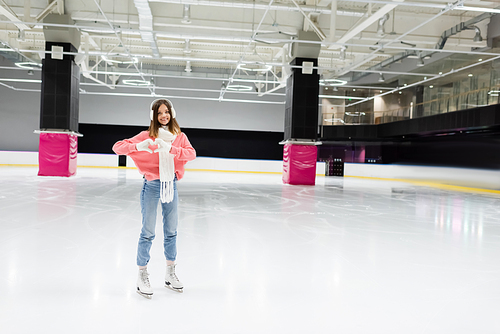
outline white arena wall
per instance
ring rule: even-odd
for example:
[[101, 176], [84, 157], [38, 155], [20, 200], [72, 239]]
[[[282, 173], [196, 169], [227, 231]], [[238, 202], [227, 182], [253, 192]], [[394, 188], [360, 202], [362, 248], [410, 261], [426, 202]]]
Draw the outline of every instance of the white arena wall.
[[[229, 172], [266, 173], [282, 173], [283, 163], [281, 160], [261, 160], [239, 159], [214, 158], [210, 157], [198, 157], [194, 160], [187, 163], [185, 169], [191, 170]], [[109, 167], [118, 168], [118, 155], [110, 154], [94, 154], [78, 153], [77, 162], [77, 167]], [[38, 152], [32, 152], [0, 151], [0, 165], [24, 165], [33, 166], [38, 165]], [[325, 162], [317, 162], [316, 173], [319, 176], [325, 176]], [[135, 163], [127, 156], [127, 168], [135, 168]]]
[[[500, 171], [494, 170], [484, 170], [464, 168], [417, 166], [405, 165], [394, 165], [351, 163], [345, 163], [344, 177], [375, 178], [397, 180], [432, 182], [467, 187], [500, 190]], [[202, 171], [257, 173], [271, 173], [278, 174], [282, 173], [282, 161], [274, 160], [262, 160], [232, 159], [205, 157], [197, 157], [194, 161], [188, 162], [186, 166], [186, 170]], [[79, 153], [77, 160], [78, 167], [93, 167], [118, 168], [118, 156], [110, 154], [91, 154]], [[38, 166], [38, 152], [30, 152], [0, 151], [0, 165]], [[325, 176], [325, 162], [317, 162], [316, 176]], [[133, 161], [127, 156], [127, 168], [135, 168]]]

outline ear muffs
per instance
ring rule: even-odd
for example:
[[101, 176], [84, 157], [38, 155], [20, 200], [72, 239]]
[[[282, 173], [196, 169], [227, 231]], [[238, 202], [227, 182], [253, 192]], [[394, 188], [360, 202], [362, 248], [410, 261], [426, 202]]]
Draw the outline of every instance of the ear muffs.
[[171, 107], [171, 112], [172, 118], [176, 118], [176, 114], [175, 110], [173, 106], [173, 104], [170, 100], [163, 98], [158, 98], [160, 99], [156, 99], [151, 103], [150, 108], [150, 119], [153, 120], [154, 116], [154, 112], [153, 107], [156, 102], [160, 100], [164, 100], [168, 101]]

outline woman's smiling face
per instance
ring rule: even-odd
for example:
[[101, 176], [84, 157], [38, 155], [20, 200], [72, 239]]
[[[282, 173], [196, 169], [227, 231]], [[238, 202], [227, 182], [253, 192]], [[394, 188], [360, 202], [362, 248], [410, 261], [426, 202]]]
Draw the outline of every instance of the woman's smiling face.
[[171, 116], [166, 105], [164, 104], [163, 104], [159, 107], [158, 112], [158, 119], [159, 123], [163, 126], [165, 126], [169, 123]]

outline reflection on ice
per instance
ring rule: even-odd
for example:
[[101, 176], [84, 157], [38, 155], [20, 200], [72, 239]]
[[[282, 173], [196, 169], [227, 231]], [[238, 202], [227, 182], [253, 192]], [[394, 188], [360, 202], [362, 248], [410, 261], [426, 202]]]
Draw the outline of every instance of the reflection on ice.
[[172, 293], [163, 287], [164, 263], [161, 240], [161, 227], [157, 224], [157, 238], [153, 244], [150, 277], [155, 294], [152, 300], [145, 300], [134, 292], [136, 275], [135, 254], [140, 225], [139, 194], [143, 180], [136, 170], [116, 169], [79, 169], [77, 176], [68, 179], [36, 177], [36, 169], [3, 167], [0, 172], [0, 268], [0, 327], [7, 333], [23, 333], [49, 329], [55, 332], [90, 333], [125, 333], [152, 332], [162, 328], [173, 332], [260, 333], [447, 333], [494, 332], [497, 328], [500, 292], [497, 286], [500, 267], [497, 241], [500, 236], [499, 196], [457, 192], [402, 183], [351, 178], [318, 177], [316, 186], [282, 185], [281, 175], [190, 172], [179, 183], [180, 209], [178, 274], [185, 285], [184, 295]]

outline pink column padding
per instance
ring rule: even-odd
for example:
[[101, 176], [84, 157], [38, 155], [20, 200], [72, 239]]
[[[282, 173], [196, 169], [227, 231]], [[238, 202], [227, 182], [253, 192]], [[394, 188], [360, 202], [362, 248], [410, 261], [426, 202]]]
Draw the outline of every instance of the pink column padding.
[[295, 185], [315, 185], [317, 154], [317, 147], [313, 145], [284, 144], [283, 165], [283, 183]]
[[40, 133], [39, 150], [39, 176], [59, 176], [68, 177], [76, 174], [77, 164], [77, 136], [69, 134], [49, 133]]

